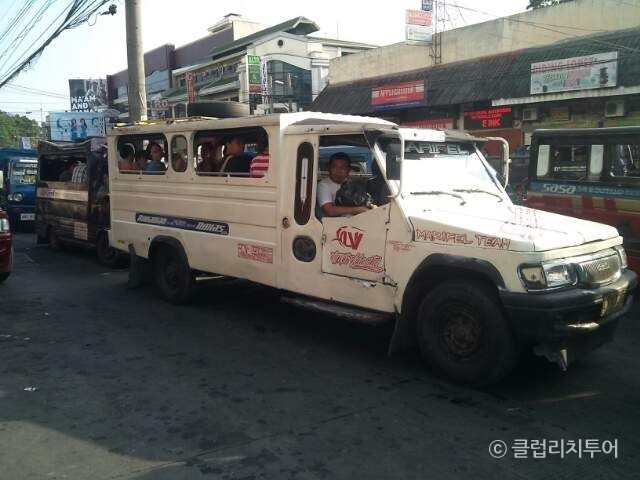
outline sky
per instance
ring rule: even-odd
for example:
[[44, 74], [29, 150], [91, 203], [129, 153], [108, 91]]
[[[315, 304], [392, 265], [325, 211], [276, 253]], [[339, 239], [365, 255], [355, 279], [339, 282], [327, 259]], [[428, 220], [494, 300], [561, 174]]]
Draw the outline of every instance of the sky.
[[[141, 0], [143, 49], [147, 51], [165, 44], [172, 44], [178, 47], [208, 35], [207, 29], [229, 13], [237, 13], [248, 19], [270, 26], [298, 16], [305, 16], [320, 25], [320, 31], [311, 35], [383, 45], [405, 41], [405, 9], [420, 9], [421, 0], [397, 0], [389, 3], [366, 0], [299, 0], [292, 2], [245, 0]], [[118, 9], [116, 15], [99, 15], [75, 29], [63, 31], [30, 66], [0, 90], [0, 110], [25, 115], [37, 121], [45, 120], [49, 111], [64, 111], [70, 109], [68, 80], [76, 78], [103, 78], [126, 68], [125, 0], [113, 0]], [[440, 0], [440, 5], [446, 4], [446, 9], [439, 6], [440, 12], [446, 11], [439, 28], [451, 29], [525, 11], [529, 0]], [[42, 30], [54, 20], [71, 0], [34, 0], [37, 5], [51, 4], [35, 25], [28, 43], [37, 41], [38, 26]], [[33, 0], [0, 0], [0, 11], [5, 12], [0, 23], [0, 32], [4, 32], [8, 22], [23, 4]], [[0, 39], [0, 67], [7, 52], [7, 39]], [[47, 92], [42, 94], [18, 92], [20, 86]]]

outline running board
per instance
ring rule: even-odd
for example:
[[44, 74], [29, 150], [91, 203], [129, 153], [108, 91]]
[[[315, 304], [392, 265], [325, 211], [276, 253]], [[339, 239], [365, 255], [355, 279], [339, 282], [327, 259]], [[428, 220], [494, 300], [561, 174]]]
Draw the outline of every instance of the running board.
[[392, 313], [380, 312], [338, 304], [328, 301], [306, 297], [294, 296], [296, 297], [281, 297], [281, 302], [294, 306], [321, 313], [327, 313], [344, 320], [373, 325], [381, 325], [389, 323], [394, 317]]

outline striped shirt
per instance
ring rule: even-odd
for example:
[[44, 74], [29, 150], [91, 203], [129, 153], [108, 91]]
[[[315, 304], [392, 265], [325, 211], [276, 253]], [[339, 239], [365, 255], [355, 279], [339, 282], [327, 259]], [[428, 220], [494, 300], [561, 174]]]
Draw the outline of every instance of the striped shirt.
[[268, 170], [269, 158], [269, 154], [260, 153], [255, 156], [251, 161], [250, 168], [250, 177], [262, 177], [266, 174]]

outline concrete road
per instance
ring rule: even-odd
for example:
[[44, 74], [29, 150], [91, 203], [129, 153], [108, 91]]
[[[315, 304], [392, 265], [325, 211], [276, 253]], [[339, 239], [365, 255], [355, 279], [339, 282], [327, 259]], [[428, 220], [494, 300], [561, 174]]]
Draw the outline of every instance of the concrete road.
[[[389, 358], [385, 357], [387, 331], [348, 324], [281, 305], [269, 289], [239, 284], [206, 288], [194, 306], [171, 306], [156, 298], [152, 288], [127, 290], [127, 270], [108, 270], [98, 265], [90, 253], [71, 250], [56, 252], [36, 246], [31, 234], [17, 235], [15, 272], [0, 288], [0, 480], [45, 479], [135, 479], [139, 480], [210, 479], [585, 479], [640, 478], [640, 364], [638, 305], [621, 326], [616, 339], [564, 372], [542, 360], [525, 361], [507, 381], [484, 391], [461, 388], [435, 378], [412, 352]], [[585, 440], [593, 440], [588, 446], [616, 451], [587, 453]], [[488, 447], [494, 440], [503, 440], [507, 450], [494, 443], [493, 458]], [[526, 440], [528, 449], [512, 450]]]

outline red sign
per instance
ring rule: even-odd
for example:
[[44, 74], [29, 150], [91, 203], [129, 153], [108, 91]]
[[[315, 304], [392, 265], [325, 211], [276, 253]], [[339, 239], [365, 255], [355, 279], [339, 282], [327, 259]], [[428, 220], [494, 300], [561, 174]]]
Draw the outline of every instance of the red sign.
[[448, 118], [439, 118], [435, 119], [425, 119], [413, 121], [405, 122], [401, 123], [401, 126], [406, 127], [424, 128], [433, 129], [454, 129], [454, 119]]
[[377, 87], [373, 87], [371, 93], [371, 103], [374, 108], [389, 108], [401, 106], [410, 106], [424, 104], [426, 99], [424, 80], [396, 84]]
[[513, 126], [513, 116], [512, 107], [508, 106], [509, 107], [500, 107], [469, 111], [464, 111], [464, 130], [470, 130], [489, 129], [508, 128]]
[[192, 103], [195, 102], [195, 94], [194, 81], [194, 77], [193, 73], [187, 73], [186, 76], [187, 92], [188, 102]]
[[412, 25], [431, 26], [432, 24], [432, 11], [416, 10], [411, 10], [407, 9], [406, 12], [406, 24]]

